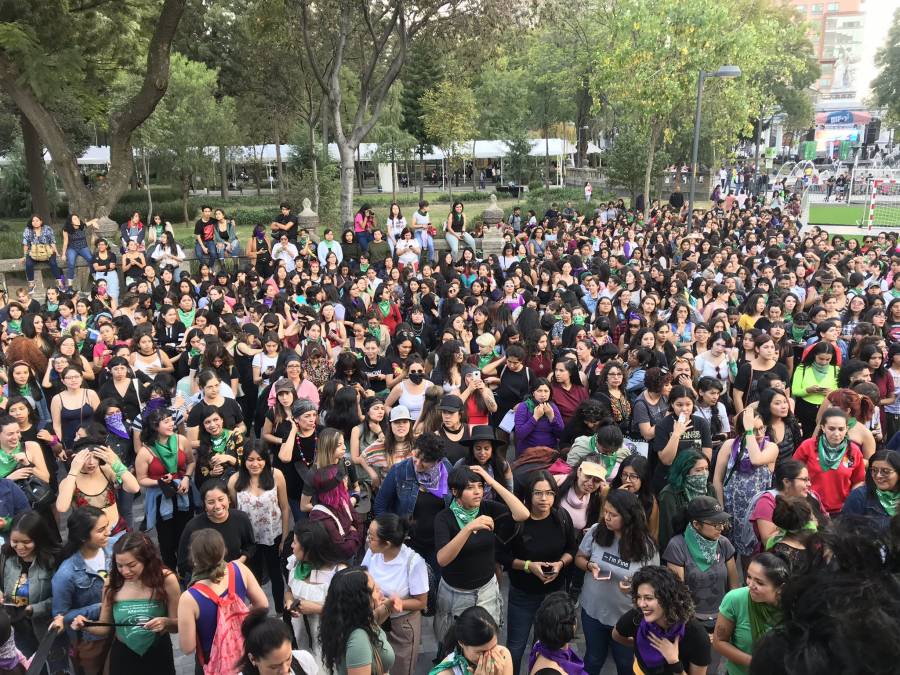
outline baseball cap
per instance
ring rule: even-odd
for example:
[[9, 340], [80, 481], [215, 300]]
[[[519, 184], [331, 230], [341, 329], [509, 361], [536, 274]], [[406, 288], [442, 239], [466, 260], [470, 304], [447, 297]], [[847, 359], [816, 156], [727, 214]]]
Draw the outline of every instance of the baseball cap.
[[607, 475], [606, 468], [602, 465], [594, 462], [584, 461], [579, 466], [581, 471], [584, 475], [596, 477], [605, 480]]
[[687, 506], [687, 516], [690, 521], [699, 521], [713, 523], [720, 523], [730, 521], [731, 515], [727, 513], [714, 497], [704, 495], [693, 498]]
[[460, 396], [452, 395], [446, 395], [442, 398], [438, 407], [440, 411], [453, 412], [460, 412], [464, 409], [464, 405]]
[[406, 406], [398, 405], [391, 409], [390, 416], [390, 422], [402, 421], [405, 420], [412, 421], [412, 418], [410, 414], [409, 410]]

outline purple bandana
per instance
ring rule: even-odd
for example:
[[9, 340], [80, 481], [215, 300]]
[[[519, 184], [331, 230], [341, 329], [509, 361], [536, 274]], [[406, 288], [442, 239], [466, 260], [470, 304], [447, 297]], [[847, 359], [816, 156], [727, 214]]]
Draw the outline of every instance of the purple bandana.
[[564, 670], [567, 675], [587, 675], [583, 660], [576, 654], [572, 648], [553, 650], [546, 647], [539, 641], [535, 641], [529, 657], [528, 670], [532, 670], [537, 659], [540, 656], [552, 661]]
[[444, 464], [441, 460], [433, 466], [428, 472], [415, 472], [416, 478], [421, 487], [436, 497], [443, 499], [448, 493], [448, 473]]
[[652, 645], [649, 639], [650, 634], [673, 641], [677, 638], [683, 638], [687, 627], [682, 623], [676, 624], [666, 632], [656, 624], [642, 619], [635, 638], [635, 646], [642, 662], [649, 668], [660, 668], [664, 665], [665, 660], [661, 653]]

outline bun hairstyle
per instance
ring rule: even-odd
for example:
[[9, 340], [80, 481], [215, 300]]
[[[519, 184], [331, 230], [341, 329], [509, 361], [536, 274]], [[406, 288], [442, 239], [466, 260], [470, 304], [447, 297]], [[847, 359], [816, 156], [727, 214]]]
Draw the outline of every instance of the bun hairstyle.
[[[291, 633], [286, 624], [280, 619], [268, 616], [266, 609], [255, 609], [250, 612], [244, 620], [241, 627], [241, 632], [244, 644], [244, 655], [237, 665], [236, 670], [246, 675], [259, 675], [259, 670], [254, 662], [264, 658], [287, 642], [291, 642]], [[306, 673], [293, 657], [291, 673]]]
[[576, 617], [575, 606], [565, 591], [557, 591], [546, 596], [537, 611], [534, 622], [535, 640], [540, 640], [543, 645], [553, 650], [561, 649], [567, 644], [574, 640], [576, 631]]
[[224, 539], [218, 531], [206, 528], [194, 532], [191, 537], [189, 554], [193, 567], [191, 580], [192, 584], [200, 580], [218, 581], [224, 577], [227, 568], [225, 560], [226, 550]]
[[812, 519], [813, 515], [812, 509], [808, 501], [802, 498], [792, 497], [783, 497], [779, 495], [775, 498], [775, 505], [772, 518], [772, 522], [778, 527], [785, 531], [792, 532], [800, 530]]
[[405, 541], [409, 533], [410, 527], [410, 523], [408, 518], [399, 516], [393, 513], [385, 512], [375, 518], [375, 522], [377, 526], [377, 535], [379, 539], [393, 546], [400, 547]]

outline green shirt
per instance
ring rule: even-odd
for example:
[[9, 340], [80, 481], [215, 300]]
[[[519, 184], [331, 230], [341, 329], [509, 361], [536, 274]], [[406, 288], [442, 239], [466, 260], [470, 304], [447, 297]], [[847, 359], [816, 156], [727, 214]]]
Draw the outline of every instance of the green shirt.
[[[734, 630], [731, 642], [738, 649], [748, 654], [752, 654], [752, 634], [748, 608], [749, 604], [749, 588], [744, 587], [728, 591], [720, 604], [719, 611], [721, 615], [734, 623]], [[732, 675], [745, 675], [749, 672], [746, 667], [737, 665], [727, 660], [727, 674]]]
[[384, 631], [379, 627], [377, 635], [381, 642], [380, 656], [381, 660], [381, 667], [379, 668], [377, 662], [373, 657], [373, 647], [365, 631], [361, 629], [354, 630], [350, 635], [347, 643], [344, 662], [336, 670], [338, 675], [345, 675], [349, 669], [371, 665], [372, 673], [388, 673], [393, 665], [395, 657], [393, 650]]

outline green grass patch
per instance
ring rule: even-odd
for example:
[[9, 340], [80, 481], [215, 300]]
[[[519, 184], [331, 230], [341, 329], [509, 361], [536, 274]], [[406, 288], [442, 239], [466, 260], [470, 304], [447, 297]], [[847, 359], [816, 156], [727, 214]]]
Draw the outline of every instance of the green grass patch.
[[810, 224], [825, 225], [855, 225], [865, 222], [866, 213], [864, 205], [845, 205], [815, 204], [810, 206], [810, 213], [809, 218]]

